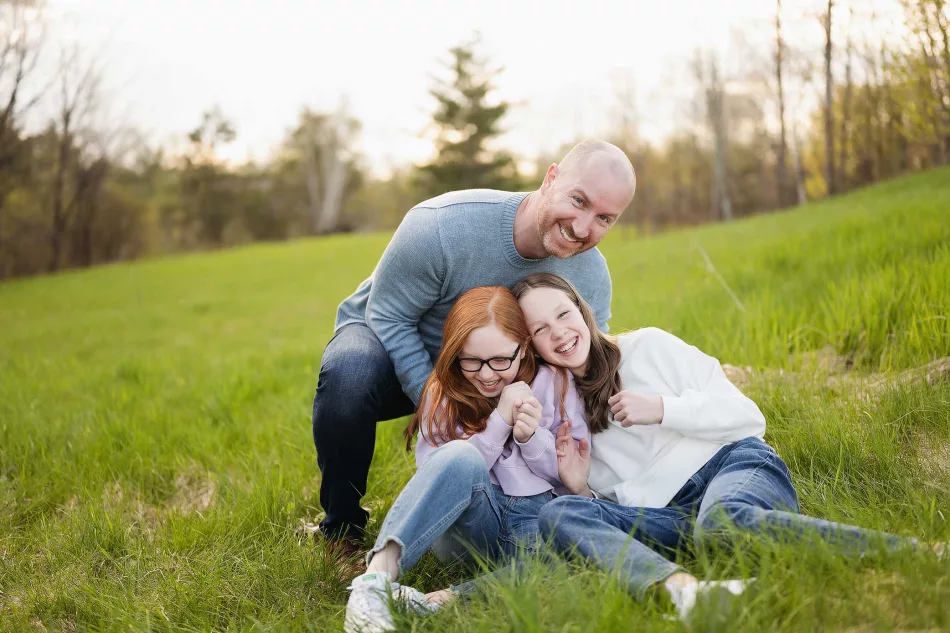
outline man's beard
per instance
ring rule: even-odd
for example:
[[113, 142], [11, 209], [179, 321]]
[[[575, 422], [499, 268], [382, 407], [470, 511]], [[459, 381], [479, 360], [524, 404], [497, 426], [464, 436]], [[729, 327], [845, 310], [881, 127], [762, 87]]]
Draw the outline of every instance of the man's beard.
[[[542, 246], [548, 255], [561, 259], [565, 259], [587, 250], [587, 245], [586, 241], [577, 241], [578, 247], [572, 250], [566, 250], [556, 242], [557, 237], [553, 234], [560, 231], [560, 227], [558, 223], [550, 219], [551, 215], [546, 200], [538, 214], [538, 230]], [[570, 238], [577, 239], [570, 228], [564, 228]]]

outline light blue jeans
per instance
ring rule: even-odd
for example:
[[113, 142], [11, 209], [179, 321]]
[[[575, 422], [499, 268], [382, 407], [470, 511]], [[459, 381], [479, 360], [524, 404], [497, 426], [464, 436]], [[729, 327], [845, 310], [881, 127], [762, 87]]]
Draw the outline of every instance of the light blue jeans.
[[605, 570], [617, 574], [633, 596], [640, 598], [649, 587], [683, 569], [660, 553], [670, 554], [692, 541], [699, 545], [728, 537], [732, 532], [751, 533], [784, 541], [817, 538], [829, 543], [844, 555], [858, 556], [879, 545], [891, 550], [920, 546], [916, 540], [800, 515], [798, 500], [787, 466], [768, 444], [754, 437], [725, 446], [684, 485], [666, 508], [643, 508], [625, 507], [609, 501], [575, 496], [559, 497], [540, 511], [540, 529], [545, 538], [551, 538], [558, 552], [577, 555], [590, 560]]
[[[446, 563], [469, 560], [473, 553], [493, 560], [513, 556], [519, 551], [531, 551], [541, 544], [537, 515], [541, 508], [554, 498], [553, 491], [524, 497], [506, 495], [499, 486], [491, 483], [488, 468], [479, 451], [465, 441], [452, 441], [433, 451], [400, 493], [386, 517], [373, 548], [367, 555], [367, 563], [390, 542], [398, 543], [401, 549], [398, 565], [400, 575], [410, 568], [430, 549], [439, 560]], [[477, 585], [477, 580], [452, 588], [465, 594]]]

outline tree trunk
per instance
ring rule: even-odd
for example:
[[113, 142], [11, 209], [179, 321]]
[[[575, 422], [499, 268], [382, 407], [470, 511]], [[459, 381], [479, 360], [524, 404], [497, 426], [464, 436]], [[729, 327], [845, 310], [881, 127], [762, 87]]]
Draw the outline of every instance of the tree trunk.
[[849, 36], [846, 48], [845, 87], [842, 104], [842, 116], [840, 124], [839, 143], [839, 157], [837, 163], [842, 189], [847, 191], [849, 178], [848, 171], [851, 109], [852, 105], [852, 50], [851, 41]]
[[305, 159], [302, 168], [308, 194], [308, 206], [312, 234], [319, 234], [321, 222], [320, 193], [320, 186], [318, 170], [314, 153], [316, 148], [310, 147], [305, 147]]
[[824, 17], [825, 41], [824, 55], [825, 77], [824, 121], [825, 125], [825, 148], [826, 170], [825, 176], [828, 195], [836, 195], [837, 189], [834, 144], [833, 95], [833, 79], [831, 66], [833, 49], [832, 30], [832, 20], [833, 0], [828, 0], [826, 13]]
[[804, 182], [804, 168], [800, 151], [800, 147], [797, 130], [793, 123], [792, 136], [792, 142], [790, 146], [794, 169], [797, 205], [803, 205], [807, 203], [807, 194]]
[[778, 96], [778, 109], [780, 129], [780, 138], [777, 150], [776, 171], [777, 208], [785, 207], [788, 198], [787, 193], [787, 135], [785, 111], [786, 107], [785, 103], [783, 77], [783, 53], [784, 45], [781, 28], [781, 0], [776, 0], [776, 12], [775, 17], [776, 39], [775, 72]]
[[[950, 91], [950, 33], [948, 33], [949, 27], [947, 21], [947, 17], [944, 12], [945, 0], [934, 0], [936, 25], [941, 35], [942, 41], [942, 49], [941, 53], [944, 64], [944, 92]], [[941, 138], [941, 152], [942, 162], [946, 164], [946, 155], [950, 141], [950, 131]], [[950, 120], [950, 112], [946, 106], [950, 99], [950, 94], [940, 94], [940, 101], [944, 106], [944, 113], [946, 118]], [[948, 125], [944, 128], [950, 127], [950, 121], [945, 121]]]
[[0, 191], [0, 280], [6, 279], [7, 273], [6, 268], [5, 245], [6, 236], [5, 233], [5, 215], [6, 191]]
[[342, 148], [342, 135], [336, 126], [342, 124], [331, 119], [329, 126], [329, 142], [321, 154], [322, 161], [323, 189], [323, 197], [319, 228], [318, 232], [322, 234], [331, 232], [338, 227], [342, 203], [342, 198], [346, 177], [346, 165], [339, 155]]
[[58, 270], [61, 263], [61, 255], [66, 226], [65, 215], [65, 176], [71, 143], [70, 136], [70, 112], [66, 111], [63, 118], [63, 129], [59, 139], [58, 154], [53, 186], [53, 197], [52, 218], [50, 238], [50, 257], [48, 265], [48, 272], [54, 272]]

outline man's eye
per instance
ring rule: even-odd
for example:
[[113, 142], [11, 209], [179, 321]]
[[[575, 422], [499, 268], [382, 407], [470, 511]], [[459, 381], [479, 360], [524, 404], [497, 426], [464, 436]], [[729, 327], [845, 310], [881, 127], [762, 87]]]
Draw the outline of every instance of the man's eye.
[[582, 206], [584, 202], [584, 200], [578, 196], [574, 196], [573, 199], [576, 204], [580, 206]]
[[606, 224], [610, 224], [610, 217], [605, 215], [601, 215], [599, 216], [598, 216], [600, 220]]

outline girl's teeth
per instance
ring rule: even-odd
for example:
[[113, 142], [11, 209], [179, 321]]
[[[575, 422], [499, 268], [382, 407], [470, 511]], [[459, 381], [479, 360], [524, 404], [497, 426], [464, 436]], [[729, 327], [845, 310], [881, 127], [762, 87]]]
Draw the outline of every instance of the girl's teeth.
[[577, 339], [576, 339], [569, 344], [558, 348], [555, 350], [560, 353], [564, 353], [571, 350], [576, 345]]

